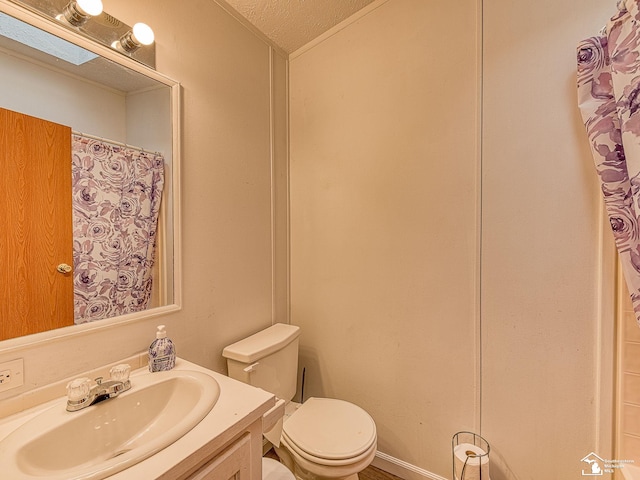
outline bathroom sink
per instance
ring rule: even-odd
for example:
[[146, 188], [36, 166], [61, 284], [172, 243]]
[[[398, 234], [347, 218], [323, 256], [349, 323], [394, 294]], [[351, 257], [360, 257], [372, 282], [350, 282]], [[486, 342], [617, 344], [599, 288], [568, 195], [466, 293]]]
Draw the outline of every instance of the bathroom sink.
[[218, 400], [220, 389], [215, 379], [205, 373], [186, 370], [174, 370], [166, 372], [148, 373], [131, 376], [132, 389], [113, 398], [76, 412], [66, 412], [66, 399], [61, 399], [52, 407], [33, 417], [10, 434], [0, 444], [0, 455], [2, 466], [0, 477], [14, 480], [25, 479], [69, 480], [74, 479], [103, 479], [145, 459], [171, 444], [195, 427], [211, 410]]

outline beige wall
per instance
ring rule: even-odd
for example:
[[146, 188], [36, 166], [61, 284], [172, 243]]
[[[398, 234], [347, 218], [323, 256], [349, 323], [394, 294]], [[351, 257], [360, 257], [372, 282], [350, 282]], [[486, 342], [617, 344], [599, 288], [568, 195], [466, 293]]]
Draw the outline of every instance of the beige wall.
[[[286, 114], [286, 59], [212, 0], [191, 0], [187, 10], [180, 0], [111, 0], [105, 7], [107, 12], [129, 24], [144, 20], [154, 28], [157, 41], [157, 70], [182, 83], [182, 179], [183, 309], [177, 313], [124, 326], [95, 331], [38, 345], [9, 350], [0, 343], [0, 362], [20, 357], [25, 359], [25, 387], [0, 394], [0, 400], [30, 389], [145, 350], [154, 337], [155, 325], [165, 323], [181, 357], [222, 372], [227, 370], [220, 353], [223, 347], [247, 334], [271, 324], [273, 311], [286, 310], [286, 289], [274, 285], [274, 271], [286, 270], [286, 259], [278, 258], [278, 269], [273, 268], [273, 250], [286, 251], [286, 234], [272, 230], [272, 150], [275, 177], [286, 178]], [[283, 209], [283, 200], [278, 198], [278, 210]]]
[[[291, 62], [291, 246], [292, 322], [301, 325], [308, 395], [321, 394], [349, 399], [369, 410], [379, 425], [379, 450], [412, 467], [405, 478], [451, 477], [450, 435], [469, 428], [482, 433], [492, 445], [492, 479], [580, 479], [582, 458], [594, 450], [610, 456], [610, 412], [603, 397], [611, 396], [611, 374], [600, 367], [611, 364], [611, 345], [602, 345], [600, 335], [612, 324], [601, 325], [599, 242], [600, 206], [595, 178], [575, 99], [575, 44], [599, 30], [616, 6], [573, 0], [530, 2], [506, 0], [484, 2], [483, 18], [477, 17], [476, 2], [426, 2], [422, 0], [391, 0], [295, 55]], [[476, 21], [483, 20], [482, 84], [475, 73], [478, 58]], [[482, 405], [476, 404], [475, 373], [481, 361]], [[482, 129], [475, 118], [482, 87]], [[481, 179], [481, 205], [475, 190]], [[482, 140], [481, 156], [475, 146]]]
[[[500, 0], [484, 3], [483, 187], [482, 248], [482, 430], [492, 444], [496, 461], [501, 458], [519, 479], [536, 472], [533, 478], [558, 479], [579, 478], [584, 465], [579, 461], [591, 451], [599, 451], [603, 458], [610, 456], [600, 426], [611, 422], [599, 412], [598, 369], [607, 362], [611, 351], [599, 352], [600, 327], [613, 329], [612, 318], [599, 318], [598, 224], [601, 217], [598, 187], [587, 140], [577, 108], [575, 80], [575, 47], [580, 40], [597, 33], [615, 11], [615, 2], [552, 0], [537, 1], [534, 9], [525, 1]], [[503, 472], [492, 479], [512, 478]]]
[[477, 241], [477, 105], [476, 11], [464, 2], [427, 2], [423, 0], [392, 0], [291, 60], [291, 322], [301, 326], [301, 366], [305, 368], [305, 396], [322, 395], [347, 399], [365, 408], [377, 422], [380, 452], [443, 476], [451, 475], [451, 436], [458, 430], [478, 430], [476, 324], [478, 246]]
[[[75, 131], [86, 132], [99, 132], [103, 138], [127, 140], [126, 122], [127, 100], [126, 95], [71, 76], [34, 63], [0, 50], [0, 69], [3, 73], [0, 77], [1, 107], [72, 127]], [[60, 94], [53, 96], [48, 93], [55, 89]], [[102, 111], [102, 115], [93, 115], [88, 112]]]

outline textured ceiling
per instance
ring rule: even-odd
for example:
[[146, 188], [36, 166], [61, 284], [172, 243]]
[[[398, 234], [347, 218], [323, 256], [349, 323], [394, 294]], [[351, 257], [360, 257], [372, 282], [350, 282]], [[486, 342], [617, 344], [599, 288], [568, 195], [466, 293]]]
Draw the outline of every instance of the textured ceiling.
[[291, 53], [306, 44], [375, 0], [225, 0], [229, 4], [277, 45], [287, 52]]

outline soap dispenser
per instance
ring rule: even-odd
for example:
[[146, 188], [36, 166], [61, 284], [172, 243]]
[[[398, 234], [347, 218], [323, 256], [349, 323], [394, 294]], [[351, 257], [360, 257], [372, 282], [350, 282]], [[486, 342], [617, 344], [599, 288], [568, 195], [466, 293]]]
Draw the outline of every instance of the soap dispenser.
[[148, 357], [149, 355], [149, 372], [169, 371], [175, 366], [176, 351], [173, 342], [166, 336], [165, 325], [160, 325], [157, 327], [156, 338], [149, 347]]

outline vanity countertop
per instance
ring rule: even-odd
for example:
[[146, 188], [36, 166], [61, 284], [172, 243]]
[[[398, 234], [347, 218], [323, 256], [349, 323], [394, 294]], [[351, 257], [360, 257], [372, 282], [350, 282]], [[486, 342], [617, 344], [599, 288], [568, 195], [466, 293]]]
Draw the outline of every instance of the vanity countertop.
[[[206, 447], [206, 451], [214, 451], [221, 448], [230, 441], [240, 432], [261, 417], [275, 405], [275, 397], [264, 390], [250, 386], [182, 359], [177, 358], [175, 370], [190, 370], [203, 372], [213, 377], [220, 385], [220, 395], [212, 410], [190, 431], [173, 443], [145, 460], [107, 478], [114, 480], [134, 480], [159, 478], [182, 462]], [[15, 414], [0, 420], [0, 441], [21, 425], [39, 413], [45, 408], [56, 407], [57, 403], [61, 408], [65, 408], [67, 398], [58, 398], [32, 408]], [[135, 388], [135, 376], [149, 372], [144, 368], [133, 371], [131, 375], [132, 388]], [[117, 398], [108, 401], [118, 402]]]

